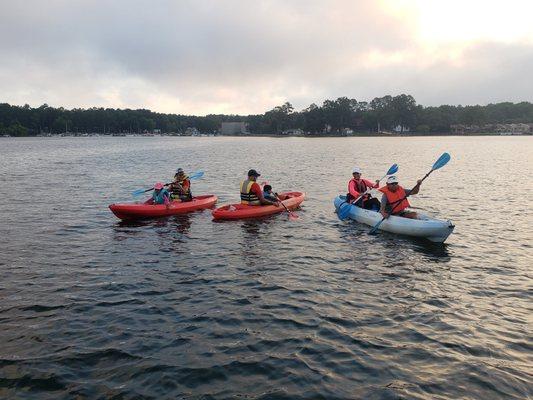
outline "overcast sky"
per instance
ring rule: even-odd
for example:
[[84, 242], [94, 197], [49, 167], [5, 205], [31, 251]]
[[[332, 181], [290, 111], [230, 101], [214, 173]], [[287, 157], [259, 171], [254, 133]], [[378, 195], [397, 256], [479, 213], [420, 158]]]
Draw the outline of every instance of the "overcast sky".
[[81, 107], [147, 108], [161, 112], [202, 115], [213, 113], [239, 114], [262, 113], [289, 100], [297, 110], [343, 96], [365, 101], [388, 94], [411, 93], [420, 105], [455, 104], [484, 104], [503, 101], [533, 101], [533, 0], [279, 0], [268, 1], [240, 0], [176, 0], [170, 1], [98, 0], [0, 0], [0, 102], [38, 106], [44, 103], [54, 106]]

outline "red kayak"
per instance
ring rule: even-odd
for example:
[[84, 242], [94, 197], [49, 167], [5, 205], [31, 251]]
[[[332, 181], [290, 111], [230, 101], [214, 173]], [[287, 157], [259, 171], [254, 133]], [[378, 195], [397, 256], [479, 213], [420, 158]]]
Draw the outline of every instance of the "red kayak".
[[[214, 210], [212, 213], [214, 220], [229, 220], [249, 218], [259, 218], [279, 213], [286, 212], [285, 208], [282, 206], [277, 207], [273, 205], [265, 205], [259, 206], [240, 204], [231, 204], [229, 205], [225, 205]], [[301, 192], [287, 192], [278, 194], [284, 205], [291, 211], [296, 209], [305, 200], [305, 193]]]
[[186, 213], [197, 210], [200, 210], [212, 207], [217, 201], [217, 197], [214, 195], [205, 195], [193, 197], [192, 201], [182, 202], [173, 201], [168, 206], [164, 205], [155, 205], [147, 203], [131, 203], [113, 204], [109, 206], [110, 210], [119, 218], [123, 220], [141, 219], [168, 216]]

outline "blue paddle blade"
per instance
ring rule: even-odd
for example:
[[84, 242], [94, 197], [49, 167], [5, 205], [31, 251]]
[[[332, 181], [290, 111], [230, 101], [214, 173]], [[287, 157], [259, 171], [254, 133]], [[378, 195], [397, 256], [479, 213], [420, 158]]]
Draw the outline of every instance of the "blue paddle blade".
[[396, 163], [392, 165], [387, 172], [386, 175], [391, 175], [395, 174], [398, 170], [398, 166]]
[[450, 153], [444, 152], [434, 164], [432, 168], [434, 170], [438, 169], [442, 167], [448, 163], [451, 158], [452, 157], [448, 154]]
[[132, 192], [133, 197], [134, 196], [138, 196], [146, 192], [146, 190], [144, 189], [139, 189]]
[[189, 178], [191, 180], [197, 179], [201, 178], [204, 174], [204, 171], [199, 171], [197, 172], [196, 172], [190, 175]]
[[344, 220], [349, 216], [351, 209], [352, 205], [348, 203], [344, 202], [346, 203], [341, 203], [338, 210], [337, 209], [337, 214], [339, 219]]

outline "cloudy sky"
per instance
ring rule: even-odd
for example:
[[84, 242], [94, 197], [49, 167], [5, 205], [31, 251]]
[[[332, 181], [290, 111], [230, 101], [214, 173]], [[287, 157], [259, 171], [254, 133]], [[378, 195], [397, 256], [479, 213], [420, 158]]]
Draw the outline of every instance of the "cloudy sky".
[[289, 100], [298, 110], [325, 100], [345, 96], [361, 101], [388, 94], [409, 93], [422, 105], [459, 104], [483, 104], [502, 101], [533, 101], [533, 0], [238, 0], [38, 0], [0, 0], [0, 102], [38, 106], [44, 103], [54, 106], [81, 107], [147, 108], [162, 112], [203, 115], [211, 113], [262, 113]]

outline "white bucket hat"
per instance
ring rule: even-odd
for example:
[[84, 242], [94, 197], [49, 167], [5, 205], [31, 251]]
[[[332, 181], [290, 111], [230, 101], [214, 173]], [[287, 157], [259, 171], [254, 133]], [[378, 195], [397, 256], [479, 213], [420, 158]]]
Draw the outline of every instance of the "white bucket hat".
[[356, 166], [352, 169], [352, 173], [357, 173], [361, 174], [362, 172], [361, 168], [360, 168], [357, 166]]

